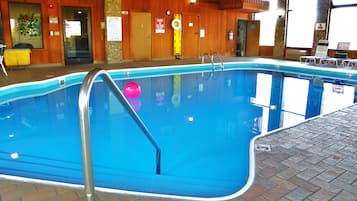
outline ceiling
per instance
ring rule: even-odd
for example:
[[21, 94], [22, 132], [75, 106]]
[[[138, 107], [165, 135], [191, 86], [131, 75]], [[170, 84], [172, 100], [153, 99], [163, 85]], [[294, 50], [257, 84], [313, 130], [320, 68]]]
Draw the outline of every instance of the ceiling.
[[260, 12], [265, 11], [269, 9], [269, 1], [265, 0], [257, 0], [259, 1], [253, 0], [255, 1], [249, 0], [196, 0], [198, 1], [217, 4], [220, 8], [225, 9], [239, 9], [243, 11], [244, 12]]
[[220, 0], [201, 0], [201, 1], [209, 3], [215, 3], [219, 4], [220, 2]]

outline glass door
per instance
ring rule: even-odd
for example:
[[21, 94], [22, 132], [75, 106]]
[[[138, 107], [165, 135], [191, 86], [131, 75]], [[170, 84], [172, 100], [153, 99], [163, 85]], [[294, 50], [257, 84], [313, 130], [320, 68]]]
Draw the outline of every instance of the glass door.
[[92, 54], [91, 31], [90, 8], [76, 7], [62, 7], [63, 31], [64, 49], [65, 63], [66, 65], [79, 64], [83, 64], [92, 63]]

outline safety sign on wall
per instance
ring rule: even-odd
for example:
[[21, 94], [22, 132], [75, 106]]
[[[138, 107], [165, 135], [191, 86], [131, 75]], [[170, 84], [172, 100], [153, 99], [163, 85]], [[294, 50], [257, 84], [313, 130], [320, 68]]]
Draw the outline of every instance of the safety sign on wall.
[[113, 16], [107, 16], [106, 20], [107, 28], [107, 41], [122, 41], [122, 21], [121, 17]]
[[165, 22], [163, 18], [156, 18], [155, 23], [155, 33], [161, 34], [165, 33]]

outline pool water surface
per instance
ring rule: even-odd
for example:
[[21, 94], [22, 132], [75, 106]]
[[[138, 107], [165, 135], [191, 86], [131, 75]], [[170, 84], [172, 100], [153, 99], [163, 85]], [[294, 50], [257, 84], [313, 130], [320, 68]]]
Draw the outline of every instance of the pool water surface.
[[[128, 101], [143, 121], [161, 148], [161, 175], [155, 174], [155, 150], [123, 107], [109, 90], [105, 84], [98, 82], [93, 87], [90, 102], [91, 135], [95, 186], [104, 188], [147, 193], [164, 194], [192, 197], [211, 198], [228, 196], [237, 192], [246, 185], [249, 175], [249, 143], [255, 136], [283, 127], [287, 127], [304, 121], [305, 119], [352, 105], [356, 100], [355, 83], [313, 77], [263, 71], [236, 71], [191, 73], [117, 80], [117, 85], [121, 88], [129, 81], [136, 81], [142, 89], [139, 98], [128, 98]], [[4, 102], [0, 106], [0, 174], [75, 184], [83, 184], [82, 165], [78, 115], [78, 99], [79, 85], [73, 85], [45, 94]]]

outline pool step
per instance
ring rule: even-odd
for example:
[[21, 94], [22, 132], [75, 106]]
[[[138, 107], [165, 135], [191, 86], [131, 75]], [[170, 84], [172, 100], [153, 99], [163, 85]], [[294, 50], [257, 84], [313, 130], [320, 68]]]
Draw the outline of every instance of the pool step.
[[[204, 196], [213, 197], [227, 195], [239, 190], [241, 184], [237, 181], [233, 179], [224, 179], [202, 178], [198, 175], [194, 177], [174, 176], [167, 172], [161, 175], [157, 175], [152, 172], [148, 173], [123, 170], [119, 169], [112, 169], [105, 167], [99, 167], [95, 166], [94, 169], [95, 186], [110, 189], [118, 189], [130, 191], [137, 191], [149, 193], [181, 195], [188, 196]], [[82, 169], [81, 164], [76, 164], [71, 162], [61, 161], [52, 161], [48, 159], [34, 158], [26, 156], [16, 159], [12, 159], [8, 153], [0, 153], [0, 174], [10, 175], [45, 180], [56, 181], [74, 184], [82, 184], [83, 182]]]

